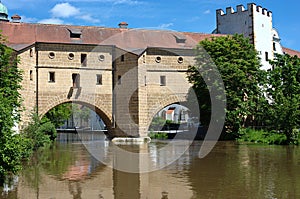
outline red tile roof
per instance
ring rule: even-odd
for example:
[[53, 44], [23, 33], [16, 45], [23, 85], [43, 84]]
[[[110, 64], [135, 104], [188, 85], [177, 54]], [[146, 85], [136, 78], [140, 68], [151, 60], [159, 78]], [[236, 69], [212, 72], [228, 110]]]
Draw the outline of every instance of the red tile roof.
[[173, 110], [168, 110], [167, 109], [166, 114], [171, 114], [175, 111]]
[[[8, 37], [8, 42], [9, 46], [14, 47], [18, 46], [16, 50], [20, 50], [21, 46], [31, 45], [36, 42], [59, 43], [67, 43], [105, 45], [115, 45], [120, 48], [130, 51], [137, 51], [140, 49], [145, 49], [149, 47], [178, 48], [183, 49], [193, 49], [198, 43], [200, 41], [213, 36], [221, 36], [221, 35], [194, 33], [179, 32], [162, 30], [129, 29], [115, 28], [111, 28], [91, 26], [56, 25], [42, 24], [19, 23], [5, 22], [0, 22], [0, 30], [2, 30], [2, 34]], [[74, 39], [70, 38], [70, 32], [74, 32], [75, 29], [77, 34], [81, 34], [80, 40], [79, 38]]]
[[283, 47], [283, 52], [292, 56], [298, 56], [296, 57], [300, 58], [300, 52], [298, 51]]

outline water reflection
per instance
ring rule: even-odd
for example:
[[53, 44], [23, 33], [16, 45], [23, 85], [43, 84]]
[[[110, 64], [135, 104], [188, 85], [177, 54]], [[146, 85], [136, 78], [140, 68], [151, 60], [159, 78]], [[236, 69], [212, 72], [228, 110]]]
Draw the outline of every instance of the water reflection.
[[[137, 199], [141, 198], [158, 199], [168, 199], [189, 198], [193, 199], [210, 198], [300, 198], [300, 172], [300, 152], [299, 147], [285, 146], [254, 146], [238, 145], [232, 142], [219, 142], [211, 153], [203, 159], [198, 159], [198, 153], [202, 143], [197, 141], [192, 143], [188, 151], [168, 167], [148, 173], [129, 173], [117, 170], [103, 164], [93, 157], [89, 153], [81, 143], [58, 143], [51, 148], [37, 153], [19, 177], [18, 184], [14, 191], [4, 194], [0, 198], [26, 198], [85, 199], [101, 198], [108, 199]], [[158, 150], [169, 143], [161, 142], [153, 142], [145, 146], [123, 146], [124, 149], [136, 152], [150, 152], [153, 165], [168, 160], [169, 155], [176, 152], [179, 143], [168, 153], [162, 153]], [[103, 142], [103, 146], [106, 146], [105, 159], [114, 163], [120, 162], [120, 158], [129, 158], [127, 157], [115, 157], [111, 152], [111, 145]], [[140, 166], [144, 168], [143, 162], [132, 162], [134, 167]]]

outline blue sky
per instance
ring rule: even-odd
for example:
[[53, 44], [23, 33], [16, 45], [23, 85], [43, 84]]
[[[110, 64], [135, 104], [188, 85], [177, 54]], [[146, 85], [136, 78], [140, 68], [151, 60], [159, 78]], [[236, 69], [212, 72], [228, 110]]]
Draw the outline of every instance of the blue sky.
[[182, 0], [180, 1], [164, 0], [78, 0], [2, 0], [2, 2], [8, 9], [9, 13], [9, 17], [15, 14], [19, 14], [22, 18], [22, 22], [39, 23], [72, 24], [77, 25], [86, 25], [112, 27], [117, 27], [119, 22], [125, 21], [129, 24], [129, 28], [144, 28], [167, 29], [178, 31], [182, 31], [210, 33], [216, 28], [216, 21], [215, 10], [220, 8], [224, 10], [230, 6], [235, 7], [242, 4], [246, 7], [248, 3], [255, 3], [273, 12], [273, 25], [279, 32], [283, 46], [300, 51], [300, 41], [299, 37], [300, 23], [299, 11], [300, 1], [292, 0], [281, 1], [277, 0], [273, 1], [266, 1], [259, 0], [255, 1], [233, 0]]

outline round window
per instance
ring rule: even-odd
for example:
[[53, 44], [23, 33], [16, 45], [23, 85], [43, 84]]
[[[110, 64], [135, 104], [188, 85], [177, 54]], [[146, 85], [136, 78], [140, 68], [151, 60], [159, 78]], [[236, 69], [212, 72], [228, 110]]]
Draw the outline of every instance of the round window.
[[69, 53], [68, 58], [69, 60], [73, 60], [74, 58], [74, 54], [73, 53]]
[[50, 52], [48, 56], [49, 56], [50, 59], [53, 59], [55, 57], [55, 53], [54, 52]]
[[105, 57], [104, 55], [100, 55], [99, 57], [99, 61], [104, 61]]
[[183, 63], [183, 57], [179, 57], [178, 59], [178, 63]]
[[157, 57], [156, 57], [155, 61], [158, 63], [162, 62], [161, 61], [161, 57], [159, 56]]

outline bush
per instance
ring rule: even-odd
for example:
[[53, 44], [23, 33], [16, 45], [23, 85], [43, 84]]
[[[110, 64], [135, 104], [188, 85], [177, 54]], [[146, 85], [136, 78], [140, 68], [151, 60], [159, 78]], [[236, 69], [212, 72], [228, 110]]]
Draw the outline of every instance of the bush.
[[57, 136], [57, 132], [55, 127], [53, 123], [49, 121], [47, 122], [42, 124], [39, 128], [40, 133], [42, 133], [48, 135], [51, 141], [54, 141], [55, 140]]
[[163, 132], [159, 132], [155, 133], [156, 132], [150, 132], [149, 135], [150, 138], [153, 139], [168, 139], [168, 134]]
[[29, 157], [32, 153], [31, 140], [30, 140], [19, 134], [12, 135], [10, 134], [11, 135], [6, 135], [0, 139], [0, 152], [1, 156], [0, 161], [0, 179], [4, 180], [4, 176], [7, 176], [11, 174], [16, 174], [22, 167], [22, 160]]
[[31, 139], [31, 140], [33, 144], [33, 148], [35, 149], [51, 144], [51, 140], [54, 140], [56, 137], [57, 133], [54, 125], [48, 120], [44, 120], [42, 121], [39, 116], [35, 113], [33, 114], [32, 115], [32, 120], [24, 130], [23, 130], [27, 138]]
[[267, 132], [262, 130], [257, 130], [246, 128], [248, 129], [240, 129], [239, 134], [240, 135], [238, 139], [236, 139], [240, 142], [261, 143], [259, 144], [274, 144], [279, 145], [288, 144], [288, 141], [286, 135], [278, 132], [274, 131]]

